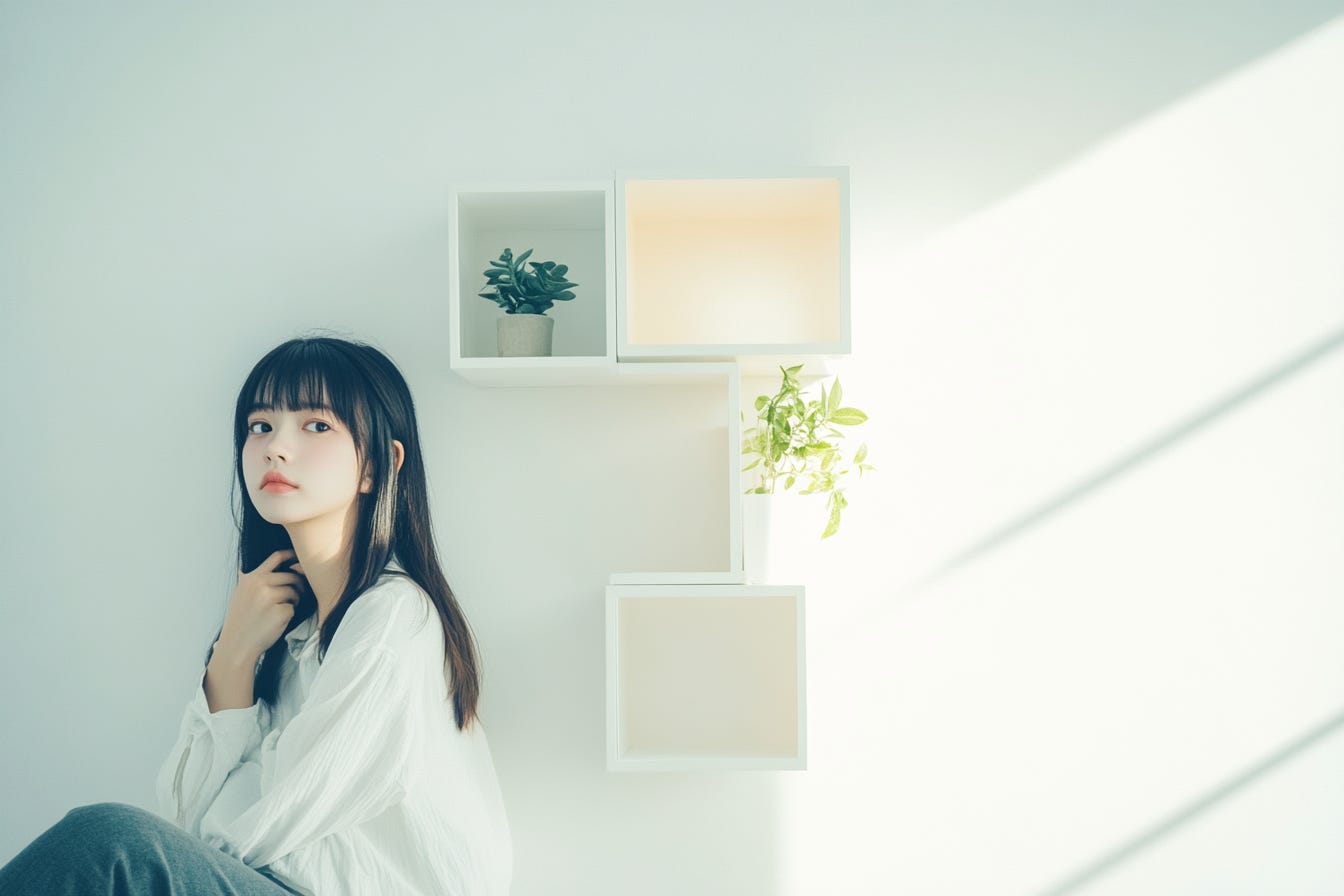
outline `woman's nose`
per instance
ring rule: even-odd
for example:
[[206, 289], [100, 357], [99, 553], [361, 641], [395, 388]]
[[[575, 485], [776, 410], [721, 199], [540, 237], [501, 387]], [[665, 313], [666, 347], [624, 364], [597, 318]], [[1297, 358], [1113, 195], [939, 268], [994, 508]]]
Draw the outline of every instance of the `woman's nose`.
[[287, 460], [290, 452], [288, 445], [289, 437], [277, 430], [272, 432], [271, 437], [267, 442], [265, 446], [265, 457], [268, 462], [277, 459], [283, 459]]

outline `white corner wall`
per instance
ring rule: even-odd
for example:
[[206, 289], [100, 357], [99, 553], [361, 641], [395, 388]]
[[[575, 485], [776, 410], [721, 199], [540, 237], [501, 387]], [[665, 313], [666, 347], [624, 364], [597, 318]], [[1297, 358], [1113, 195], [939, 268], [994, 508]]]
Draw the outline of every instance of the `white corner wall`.
[[[996, 4], [965, 12], [900, 1], [874, 8], [692, 3], [657, 12], [586, 3], [500, 12], [488, 5], [185, 8], [165, 3], [8, 5], [0, 13], [0, 346], [4, 490], [0, 646], [7, 731], [0, 739], [0, 863], [75, 805], [111, 799], [150, 806], [152, 783], [229, 592], [230, 403], [250, 364], [280, 340], [320, 327], [375, 341], [401, 365], [416, 391], [445, 566], [479, 636], [485, 661], [483, 710], [516, 837], [516, 894], [1062, 894], [1258, 892], [1247, 879], [1302, 893], [1339, 878], [1341, 735], [1327, 736], [1168, 831], [1161, 826], [1344, 708], [1341, 654], [1344, 514], [1344, 173], [1344, 4]], [[605, 179], [616, 167], [851, 165], [854, 355], [842, 373], [847, 403], [865, 409], [875, 475], [853, 485], [839, 536], [793, 551], [808, 588], [809, 768], [805, 773], [611, 774], [604, 770], [603, 585], [612, 570], [712, 570], [725, 556], [721, 447], [724, 395], [707, 387], [482, 389], [447, 370], [447, 197], [453, 180]], [[521, 524], [539, 535], [517, 544], [490, 536]], [[516, 53], [482, 37], [505, 29]]]

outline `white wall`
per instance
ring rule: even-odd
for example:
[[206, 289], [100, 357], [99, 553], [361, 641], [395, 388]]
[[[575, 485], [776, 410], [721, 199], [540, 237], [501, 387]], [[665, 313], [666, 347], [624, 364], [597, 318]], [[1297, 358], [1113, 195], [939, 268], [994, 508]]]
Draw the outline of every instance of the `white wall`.
[[[0, 746], [0, 861], [76, 805], [110, 799], [150, 805], [152, 781], [228, 594], [231, 399], [251, 363], [276, 342], [318, 326], [377, 341], [408, 373], [420, 409], [445, 567], [481, 639], [486, 665], [484, 713], [517, 837], [517, 893], [843, 893], [1232, 892], [1225, 852], [1264, 849], [1259, 872], [1302, 893], [1344, 871], [1323, 847], [1344, 833], [1339, 798], [1305, 807], [1297, 794], [1341, 791], [1338, 736], [1100, 876], [1086, 870], [1344, 707], [1340, 644], [1344, 517], [1344, 265], [1335, 249], [1344, 230], [1344, 23], [1344, 4], [986, 4], [974, 12], [907, 2], [849, 6], [688, 4], [638, 11], [595, 3], [550, 8], [348, 7], [9, 5], [0, 14], [0, 294], [5, 492], [0, 648], [7, 725]], [[851, 164], [855, 351], [843, 378], [848, 400], [873, 415], [865, 434], [880, 472], [853, 487], [840, 537], [795, 553], [809, 568], [810, 769], [803, 773], [614, 775], [603, 770], [602, 587], [610, 570], [712, 569], [725, 562], [726, 521], [701, 514], [724, 499], [714, 443], [687, 459], [684, 436], [722, 425], [722, 395], [702, 388], [484, 390], [446, 370], [446, 189], [453, 178], [594, 178], [619, 167]], [[523, 525], [550, 534], [514, 547], [483, 535]], [[565, 438], [586, 417], [583, 444]]]

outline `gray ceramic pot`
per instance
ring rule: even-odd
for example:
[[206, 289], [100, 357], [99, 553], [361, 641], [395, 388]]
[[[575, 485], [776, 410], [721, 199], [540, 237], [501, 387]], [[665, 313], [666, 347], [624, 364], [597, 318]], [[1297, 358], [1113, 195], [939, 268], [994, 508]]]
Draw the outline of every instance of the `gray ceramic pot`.
[[550, 356], [552, 352], [552, 337], [555, 319], [540, 314], [520, 313], [505, 315], [497, 320], [498, 357]]

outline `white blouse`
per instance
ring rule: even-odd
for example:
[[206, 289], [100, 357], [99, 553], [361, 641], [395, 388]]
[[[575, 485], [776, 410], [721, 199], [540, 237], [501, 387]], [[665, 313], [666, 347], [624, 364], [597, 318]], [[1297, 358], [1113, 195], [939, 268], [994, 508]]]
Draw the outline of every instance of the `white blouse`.
[[384, 573], [345, 613], [321, 665], [317, 659], [316, 618], [310, 617], [285, 636], [288, 643], [273, 712], [258, 700], [251, 707], [210, 712], [201, 680], [185, 710], [177, 741], [155, 781], [159, 813], [212, 845], [309, 896], [431, 896], [498, 896], [509, 893], [513, 865], [512, 839], [486, 735], [478, 718], [466, 731], [458, 731], [447, 687], [443, 630], [437, 613], [426, 592], [409, 579]]

